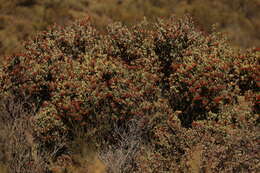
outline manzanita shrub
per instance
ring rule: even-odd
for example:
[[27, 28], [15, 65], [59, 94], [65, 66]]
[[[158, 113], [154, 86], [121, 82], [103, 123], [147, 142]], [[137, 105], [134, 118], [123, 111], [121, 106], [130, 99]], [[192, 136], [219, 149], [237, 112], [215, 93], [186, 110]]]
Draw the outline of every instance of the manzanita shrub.
[[[76, 126], [82, 126], [89, 132], [91, 129], [98, 134], [102, 134], [104, 130], [109, 130], [109, 126], [112, 125], [111, 121], [118, 121], [119, 124], [136, 116], [146, 117], [152, 119], [156, 117], [166, 117], [171, 111], [166, 99], [162, 99], [160, 90], [157, 85], [160, 79], [160, 74], [157, 74], [156, 58], [150, 47], [149, 37], [145, 37], [141, 32], [135, 31], [135, 36], [130, 30], [119, 25], [115, 24], [110, 27], [110, 35], [100, 35], [91, 25], [89, 21], [84, 20], [64, 28], [55, 25], [47, 32], [40, 33], [35, 39], [30, 41], [25, 44], [26, 52], [9, 57], [1, 75], [1, 94], [6, 94], [15, 95], [17, 99], [23, 99], [26, 97], [28, 102], [36, 108], [36, 113], [34, 118], [36, 135], [42, 143], [50, 145], [54, 144], [60, 137], [66, 135], [70, 138], [73, 138], [73, 128]], [[32, 109], [30, 106], [25, 109]]]
[[[73, 139], [74, 128], [81, 126], [87, 133], [101, 137], [109, 134], [114, 122], [121, 126], [130, 119], [141, 116], [145, 128], [149, 129], [149, 136], [156, 141], [159, 137], [157, 132], [160, 125], [169, 121], [177, 128], [190, 128], [194, 122], [201, 120], [219, 122], [226, 118], [219, 114], [222, 108], [228, 105], [237, 104], [237, 96], [245, 96], [248, 101], [252, 102], [252, 110], [248, 116], [259, 114], [259, 78], [260, 74], [259, 55], [252, 50], [244, 53], [235, 51], [228, 43], [224, 36], [217, 32], [207, 35], [197, 30], [189, 16], [179, 19], [172, 17], [168, 19], [159, 19], [154, 23], [143, 22], [138, 25], [128, 28], [119, 23], [115, 23], [107, 27], [107, 33], [100, 32], [93, 27], [89, 18], [78, 21], [64, 28], [56, 25], [52, 27], [47, 31], [39, 33], [35, 38], [25, 43], [25, 52], [8, 57], [1, 71], [0, 95], [13, 95], [18, 100], [25, 100], [29, 102], [24, 109], [31, 110], [35, 107], [35, 136], [42, 143], [52, 146], [58, 141], [61, 136], [65, 136], [69, 139]], [[230, 123], [235, 119], [229, 119]], [[259, 123], [259, 119], [253, 123]]]

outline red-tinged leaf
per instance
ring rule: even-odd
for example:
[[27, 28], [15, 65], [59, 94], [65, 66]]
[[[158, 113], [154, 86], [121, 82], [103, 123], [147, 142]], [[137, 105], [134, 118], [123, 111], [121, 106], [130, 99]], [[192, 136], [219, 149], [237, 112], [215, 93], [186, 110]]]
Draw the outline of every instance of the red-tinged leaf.
[[219, 97], [215, 97], [213, 100], [214, 102], [218, 104], [219, 102], [220, 104], [220, 101], [224, 98], [221, 96], [217, 96]]
[[198, 95], [194, 97], [193, 100], [194, 101], [198, 100], [202, 100], [202, 97], [199, 95]]
[[260, 52], [260, 48], [255, 48], [254, 51], [256, 52]]

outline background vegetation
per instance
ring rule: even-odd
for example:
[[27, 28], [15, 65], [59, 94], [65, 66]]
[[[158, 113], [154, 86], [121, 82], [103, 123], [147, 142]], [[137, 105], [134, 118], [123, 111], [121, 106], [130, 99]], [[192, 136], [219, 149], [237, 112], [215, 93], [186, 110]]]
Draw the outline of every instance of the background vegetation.
[[219, 31], [229, 32], [229, 37], [235, 45], [245, 47], [260, 46], [260, 35], [259, 37], [260, 24], [259, 20], [260, 16], [260, 2], [257, 0], [235, 0], [231, 1], [227, 0], [184, 0], [180, 1], [176, 0], [90, 0], [43, 0], [8, 0], [10, 1], [0, 0], [0, 55], [9, 54], [17, 51], [22, 48], [20, 42], [35, 34], [38, 30], [44, 30], [50, 25], [54, 23], [63, 24], [68, 23], [73, 19], [82, 17], [87, 14], [91, 16], [95, 19], [95, 24], [101, 28], [103, 28], [109, 23], [113, 21], [121, 21], [125, 24], [129, 25], [142, 20], [144, 15], [151, 20], [157, 17], [165, 17], [169, 16], [173, 13], [180, 16], [186, 13], [191, 14], [204, 31], [209, 32], [212, 24], [219, 23]]

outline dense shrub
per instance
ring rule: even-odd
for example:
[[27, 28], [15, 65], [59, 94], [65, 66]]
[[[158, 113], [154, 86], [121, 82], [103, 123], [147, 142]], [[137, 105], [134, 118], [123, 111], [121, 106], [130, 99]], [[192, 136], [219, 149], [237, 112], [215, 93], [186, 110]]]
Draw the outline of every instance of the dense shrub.
[[[250, 50], [246, 53], [238, 52], [229, 45], [224, 36], [217, 32], [207, 35], [197, 30], [189, 16], [179, 19], [174, 16], [166, 20], [159, 19], [154, 23], [143, 22], [132, 27], [126, 27], [119, 23], [108, 25], [106, 33], [100, 32], [93, 27], [89, 18], [78, 21], [64, 28], [56, 25], [37, 35], [31, 40], [25, 43], [25, 52], [12, 55], [7, 58], [1, 70], [0, 81], [0, 94], [6, 96], [13, 96], [16, 101], [27, 101], [22, 107], [28, 111], [36, 110], [33, 119], [34, 137], [39, 144], [39, 150], [54, 150], [58, 144], [67, 140], [74, 140], [76, 133], [75, 129], [82, 128], [87, 135], [97, 139], [98, 145], [112, 144], [117, 142], [110, 133], [115, 123], [120, 128], [126, 127], [127, 122], [136, 117], [141, 118], [142, 123], [144, 145], [149, 146], [155, 157], [159, 156], [159, 166], [153, 170], [164, 171], [169, 171], [172, 158], [176, 164], [181, 163], [179, 158], [188, 153], [186, 149], [200, 139], [186, 136], [197, 132], [187, 128], [194, 128], [198, 125], [210, 131], [211, 127], [218, 123], [216, 138], [221, 137], [223, 128], [233, 126], [238, 130], [245, 127], [254, 129], [259, 123], [259, 55], [256, 51]], [[237, 104], [240, 96], [244, 96], [249, 103], [247, 113], [242, 116], [235, 111], [229, 114], [222, 111]], [[187, 137], [190, 141], [183, 141]], [[64, 147], [62, 152], [68, 149]], [[224, 143], [228, 143], [228, 138]]]
[[201, 171], [210, 172], [253, 172], [257, 170], [259, 151], [256, 150], [260, 146], [257, 142], [259, 128], [255, 128], [249, 127], [251, 130], [240, 130], [230, 126], [222, 126], [218, 124], [207, 126], [202, 125], [198, 123], [191, 129], [177, 128], [169, 123], [162, 125], [156, 129], [157, 135], [151, 143], [142, 147], [136, 159], [138, 171], [135, 172], [197, 172]]
[[[156, 84], [159, 79], [155, 69], [152, 64], [157, 58], [148, 55], [144, 56], [149, 51], [141, 39], [139, 44], [140, 50], [131, 49], [129, 45], [133, 46], [131, 40], [136, 41], [131, 32], [126, 28], [117, 25], [110, 27], [115, 30], [114, 34], [118, 33], [119, 40], [115, 39], [111, 42], [110, 36], [103, 36], [93, 29], [87, 21], [80, 21], [64, 29], [56, 27], [45, 33], [41, 33], [37, 38], [26, 45], [27, 52], [24, 54], [20, 54], [12, 56], [4, 71], [2, 85], [4, 90], [10, 94], [14, 94], [18, 99], [22, 99], [25, 95], [30, 97], [28, 100], [36, 106], [37, 113], [35, 119], [37, 126], [37, 134], [47, 140], [55, 141], [55, 136], [57, 137], [63, 126], [66, 129], [71, 133], [72, 128], [75, 124], [84, 126], [98, 130], [98, 127], [109, 126], [111, 120], [118, 120], [123, 121], [134, 116], [149, 116], [155, 113], [159, 116], [166, 115], [170, 111], [167, 105], [167, 100], [160, 98], [160, 91]], [[139, 61], [139, 63], [131, 64], [131, 60]], [[144, 67], [144, 63], [151, 64]]]

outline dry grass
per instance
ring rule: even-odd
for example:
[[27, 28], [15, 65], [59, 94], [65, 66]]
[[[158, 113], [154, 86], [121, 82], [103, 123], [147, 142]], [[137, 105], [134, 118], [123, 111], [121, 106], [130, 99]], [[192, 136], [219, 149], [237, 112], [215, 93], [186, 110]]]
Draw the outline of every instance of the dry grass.
[[233, 1], [223, 0], [216, 1], [202, 0], [194, 0], [190, 1], [186, 0], [181, 1], [173, 0], [157, 0], [159, 1], [149, 0], [145, 1], [141, 0], [123, 0], [121, 4], [117, 4], [117, 0], [81, 0], [75, 1], [71, 0], [61, 1], [46, 1], [34, 0], [31, 6], [22, 5], [16, 0], [10, 1], [0, 0], [0, 55], [7, 55], [22, 50], [20, 43], [24, 40], [27, 39], [40, 30], [46, 29], [48, 25], [52, 25], [54, 23], [65, 24], [74, 19], [85, 16], [87, 12], [95, 19], [96, 23], [100, 28], [111, 22], [112, 20], [121, 21], [130, 25], [138, 20], [142, 20], [144, 15], [150, 18], [162, 16], [169, 16], [173, 12], [178, 15], [182, 15], [188, 12], [197, 19], [201, 25], [209, 31], [213, 23], [219, 23], [222, 31], [227, 32], [231, 35], [233, 42], [237, 45], [247, 47], [255, 46], [259, 47], [259, 38], [258, 33], [260, 25], [259, 18], [259, 2], [256, 0], [237, 0]]
[[15, 173], [23, 173], [37, 172], [41, 173], [43, 170], [44, 161], [41, 159], [36, 150], [36, 144], [34, 141], [32, 134], [32, 130], [30, 118], [32, 115], [24, 111], [23, 107], [23, 103], [15, 102], [13, 98], [5, 98], [1, 100], [2, 109], [0, 116], [2, 121], [1, 128], [2, 126], [0, 138], [5, 142], [2, 144], [4, 149], [4, 153], [3, 154], [5, 159], [4, 161], [7, 166], [8, 170]]
[[0, 164], [0, 172], [3, 173], [8, 173], [8, 169], [7, 166], [1, 163]]
[[139, 150], [142, 143], [142, 138], [141, 140], [142, 133], [140, 123], [141, 125], [141, 120], [132, 120], [126, 125], [128, 126], [123, 128], [116, 125], [115, 125], [112, 133], [115, 140], [117, 141], [116, 144], [107, 146], [107, 148], [105, 148], [99, 153], [99, 157], [105, 164], [109, 169], [109, 172], [114, 173], [118, 173], [133, 172], [135, 169], [135, 163], [134, 163], [136, 155]]
[[[0, 141], [2, 141], [0, 144], [3, 148], [3, 152], [2, 150], [0, 154], [4, 155], [2, 161], [6, 166], [0, 169], [8, 169], [12, 173], [36, 173], [34, 172], [43, 173], [47, 170], [47, 161], [51, 160], [54, 156], [55, 152], [51, 153], [39, 153], [38, 144], [35, 140], [33, 133], [33, 112], [29, 113], [25, 111], [24, 106], [26, 102], [17, 102], [14, 98], [10, 97], [1, 99], [0, 126], [1, 126]], [[56, 152], [60, 148], [57, 147]]]
[[193, 148], [191, 153], [190, 154], [190, 161], [189, 159], [187, 164], [190, 166], [190, 172], [193, 173], [200, 173], [200, 169], [202, 162], [202, 154], [203, 150], [202, 146], [198, 144], [198, 145]]

